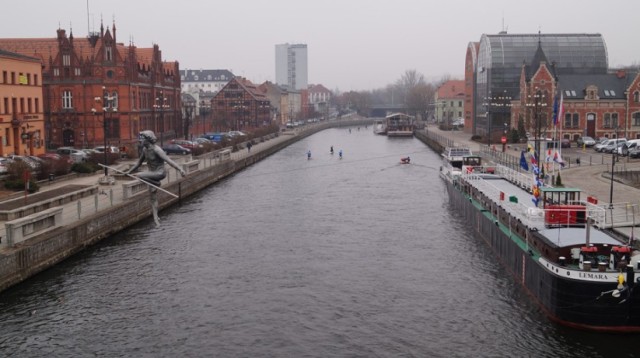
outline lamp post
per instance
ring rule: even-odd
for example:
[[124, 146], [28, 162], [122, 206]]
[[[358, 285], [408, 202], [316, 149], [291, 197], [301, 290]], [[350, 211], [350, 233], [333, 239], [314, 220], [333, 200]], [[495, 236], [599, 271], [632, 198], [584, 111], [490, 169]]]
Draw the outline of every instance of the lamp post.
[[161, 90], [158, 97], [155, 98], [154, 108], [160, 112], [160, 119], [158, 127], [158, 131], [160, 132], [160, 146], [163, 147], [164, 127], [164, 111], [170, 107], [167, 103], [167, 97], [165, 97], [162, 90]]
[[184, 128], [184, 136], [185, 140], [189, 140], [189, 131], [191, 123], [193, 113], [194, 105], [193, 103], [189, 101], [190, 102], [183, 102], [183, 106], [185, 115], [183, 120]]
[[612, 152], [612, 163], [611, 167], [610, 188], [610, 200], [609, 202], [611, 210], [613, 207], [613, 195], [614, 173], [614, 169], [616, 160], [616, 156], [618, 148], [617, 146], [618, 132], [618, 126], [616, 126], [615, 129], [616, 138], [615, 143], [614, 149]]
[[[104, 173], [106, 179], [108, 176], [108, 149], [107, 145], [108, 123], [106, 114], [110, 112], [109, 118], [111, 121], [113, 112], [117, 112], [117, 108], [115, 106], [115, 96], [110, 96], [105, 86], [102, 87], [103, 93], [103, 97], [95, 97], [94, 99], [97, 104], [102, 102], [103, 130], [103, 143], [104, 141], [103, 152], [104, 156], [103, 158], [105, 167], [104, 168]], [[99, 115], [95, 107], [91, 109], [94, 115]]]
[[535, 121], [535, 150], [536, 158], [539, 162], [540, 158], [540, 137], [542, 133], [542, 121], [541, 116], [542, 112], [547, 106], [546, 96], [540, 89], [536, 88], [533, 95], [528, 95], [527, 100], [526, 106], [531, 110], [533, 117]]

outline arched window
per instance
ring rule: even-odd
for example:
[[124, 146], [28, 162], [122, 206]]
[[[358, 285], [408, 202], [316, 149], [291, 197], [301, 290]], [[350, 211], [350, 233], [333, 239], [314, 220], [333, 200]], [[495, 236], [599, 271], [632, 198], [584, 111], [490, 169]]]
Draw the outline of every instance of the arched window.
[[634, 126], [640, 126], [640, 112], [636, 112], [632, 114], [632, 121]]
[[640, 93], [639, 91], [635, 91], [633, 96], [634, 100], [635, 103], [639, 103], [640, 101]]

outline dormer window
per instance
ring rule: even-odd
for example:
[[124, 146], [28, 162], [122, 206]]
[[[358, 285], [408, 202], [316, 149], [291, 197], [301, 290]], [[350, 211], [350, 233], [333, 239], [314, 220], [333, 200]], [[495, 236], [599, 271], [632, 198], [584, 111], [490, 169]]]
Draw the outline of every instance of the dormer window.
[[70, 56], [69, 54], [65, 54], [62, 56], [63, 62], [63, 66], [67, 67], [71, 65], [70, 60]]
[[111, 46], [106, 46], [105, 49], [105, 60], [108, 61], [112, 61], [113, 59], [113, 50]]

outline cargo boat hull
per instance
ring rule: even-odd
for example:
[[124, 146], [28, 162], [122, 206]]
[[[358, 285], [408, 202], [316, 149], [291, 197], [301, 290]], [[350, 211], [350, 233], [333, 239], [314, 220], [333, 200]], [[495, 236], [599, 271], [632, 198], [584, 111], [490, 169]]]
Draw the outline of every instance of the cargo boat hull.
[[637, 284], [632, 272], [630, 284], [616, 297], [611, 293], [617, 289], [618, 283], [612, 281], [611, 275], [620, 275], [616, 273], [603, 273], [596, 271], [588, 272], [564, 268], [532, 252], [527, 246], [527, 236], [534, 234], [526, 231], [526, 227], [515, 222], [512, 226], [504, 221], [509, 221], [509, 214], [497, 204], [475, 198], [464, 191], [457, 181], [444, 180], [452, 207], [465, 222], [470, 223], [469, 228], [482, 239], [499, 259], [502, 264], [525, 289], [549, 318], [561, 324], [582, 329], [615, 332], [640, 332], [640, 291], [634, 289]]

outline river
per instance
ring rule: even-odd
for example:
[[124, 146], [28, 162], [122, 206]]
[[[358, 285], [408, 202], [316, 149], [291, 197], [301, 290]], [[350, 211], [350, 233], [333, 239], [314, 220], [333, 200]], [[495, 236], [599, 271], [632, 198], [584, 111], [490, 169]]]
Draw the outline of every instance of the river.
[[[68, 260], [0, 294], [0, 356], [33, 357], [105, 356], [150, 357], [377, 357], [632, 357], [637, 350], [631, 346], [637, 337], [605, 335], [571, 330], [550, 322], [483, 243], [449, 207], [445, 187], [438, 175], [440, 157], [416, 139], [394, 139], [373, 135], [371, 127], [328, 129], [298, 142], [161, 213], [159, 229], [150, 219], [107, 239]], [[398, 159], [410, 155], [412, 164], [402, 166]], [[336, 154], [328, 153], [332, 144]]]

